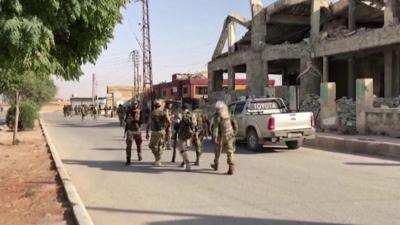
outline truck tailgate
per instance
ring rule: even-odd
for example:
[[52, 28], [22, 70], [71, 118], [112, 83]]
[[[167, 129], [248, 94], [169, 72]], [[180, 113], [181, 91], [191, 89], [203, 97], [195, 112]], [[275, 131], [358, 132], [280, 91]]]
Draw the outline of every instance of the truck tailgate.
[[273, 114], [272, 116], [275, 120], [275, 131], [281, 131], [286, 130], [290, 131], [291, 130], [308, 129], [312, 128], [312, 113], [308, 112], [303, 112], [305, 113], [291, 113], [277, 114]]

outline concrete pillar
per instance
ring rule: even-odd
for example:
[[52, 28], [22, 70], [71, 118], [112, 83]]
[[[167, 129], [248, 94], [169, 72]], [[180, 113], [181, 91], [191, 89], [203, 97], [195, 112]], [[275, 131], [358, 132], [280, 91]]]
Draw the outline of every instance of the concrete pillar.
[[321, 109], [319, 117], [320, 119], [321, 125], [323, 129], [333, 129], [336, 127], [337, 123], [336, 99], [336, 83], [332, 82], [329, 83], [325, 82], [320, 84], [320, 99]]
[[289, 106], [286, 106], [292, 111], [297, 111], [297, 90], [296, 86], [289, 86], [289, 92], [288, 96], [289, 102]]
[[329, 82], [329, 60], [328, 56], [324, 56], [323, 59], [323, 77], [322, 82], [326, 83]]
[[250, 0], [251, 11], [252, 17], [253, 19], [261, 10], [262, 12], [263, 6], [263, 4], [261, 0]]
[[249, 95], [260, 96], [264, 96], [264, 89], [266, 85], [267, 81], [266, 82], [267, 72], [267, 66], [265, 62], [264, 64], [260, 54], [254, 54], [248, 61], [246, 67], [247, 65], [247, 77], [246, 75], [248, 89], [248, 93]]
[[393, 79], [393, 51], [391, 50], [386, 50], [384, 53], [384, 97], [386, 98], [390, 98], [392, 97], [393, 87], [392, 89], [393, 83], [392, 85]]
[[252, 21], [251, 38], [251, 45], [254, 50], [259, 51], [263, 50], [266, 43], [267, 28], [266, 21], [266, 15], [265, 10], [263, 10], [256, 15]]
[[348, 13], [348, 29], [351, 31], [355, 30], [356, 26], [355, 16], [356, 0], [349, 0]]
[[348, 78], [347, 82], [348, 86], [347, 89], [349, 99], [350, 98], [354, 98], [355, 94], [355, 83], [354, 66], [354, 58], [352, 55], [348, 60]]
[[397, 25], [399, 24], [398, 6], [399, 6], [398, 0], [384, 0], [385, 4], [384, 19], [384, 26]]
[[356, 84], [356, 124], [358, 133], [362, 134], [366, 134], [367, 132], [366, 115], [366, 111], [372, 108], [373, 106], [373, 79], [357, 79]]
[[310, 35], [312, 47], [314, 45], [319, 38], [320, 26], [320, 16], [321, 0], [312, 0], [311, 9], [311, 28]]
[[230, 67], [228, 70], [228, 91], [231, 92], [235, 91], [235, 71], [233, 67]]
[[235, 24], [234, 22], [230, 22], [228, 25], [228, 53], [233, 53], [235, 51], [234, 46], [236, 41]]

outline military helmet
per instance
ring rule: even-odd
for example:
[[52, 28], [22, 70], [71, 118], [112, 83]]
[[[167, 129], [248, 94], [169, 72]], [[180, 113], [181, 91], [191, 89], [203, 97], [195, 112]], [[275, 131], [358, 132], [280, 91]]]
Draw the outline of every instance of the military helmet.
[[154, 101], [154, 106], [157, 107], [161, 107], [162, 105], [162, 100], [160, 99], [158, 99]]
[[138, 105], [138, 101], [137, 100], [133, 100], [131, 103], [132, 106], [137, 106]]

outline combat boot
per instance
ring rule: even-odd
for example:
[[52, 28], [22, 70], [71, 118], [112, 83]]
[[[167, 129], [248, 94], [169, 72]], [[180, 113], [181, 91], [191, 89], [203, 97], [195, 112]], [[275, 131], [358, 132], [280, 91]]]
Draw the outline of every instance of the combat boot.
[[127, 158], [125, 165], [127, 165], [127, 166], [131, 164], [131, 159], [129, 158]]
[[185, 167], [185, 162], [182, 162], [180, 165], [181, 168]]
[[142, 157], [141, 153], [138, 153], [138, 161], [142, 161]]
[[214, 168], [214, 171], [218, 171], [218, 164], [214, 163], [210, 165], [213, 170]]
[[192, 170], [191, 169], [190, 163], [186, 163], [186, 168], [184, 169], [188, 172]]
[[227, 172], [228, 175], [233, 175], [234, 173], [234, 164], [230, 164], [229, 167], [228, 171]]
[[195, 166], [199, 166], [200, 162], [199, 164], [201, 153], [200, 152], [196, 152], [196, 160], [194, 164]]

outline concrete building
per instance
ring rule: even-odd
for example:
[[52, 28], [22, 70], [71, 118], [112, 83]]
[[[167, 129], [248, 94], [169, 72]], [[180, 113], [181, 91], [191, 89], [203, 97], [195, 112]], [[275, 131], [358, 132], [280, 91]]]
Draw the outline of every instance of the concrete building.
[[92, 98], [90, 97], [71, 97], [70, 99], [70, 103], [74, 109], [75, 106], [85, 105], [90, 106], [88, 105], [92, 105]]
[[[208, 81], [207, 74], [172, 74], [172, 81], [168, 82], [164, 82], [153, 86], [153, 91], [156, 98], [161, 98], [169, 100], [175, 100], [189, 102], [193, 100], [204, 99], [208, 99]], [[235, 84], [235, 91], [238, 93], [244, 93], [247, 87], [246, 80], [242, 79], [236, 79]], [[228, 90], [228, 80], [224, 79], [222, 86], [223, 90]], [[273, 85], [274, 81], [270, 81], [271, 85]]]
[[[374, 80], [374, 95], [382, 97], [391, 97], [400, 95], [400, 28], [399, 24], [400, 10], [399, 0], [341, 0], [331, 3], [326, 0], [279, 0], [264, 8], [260, 0], [250, 0], [251, 4], [252, 18], [248, 19], [237, 15], [230, 15], [226, 18], [220, 38], [211, 60], [208, 64], [209, 90], [210, 98], [219, 98], [227, 93], [223, 90], [223, 74], [228, 73], [228, 93], [235, 94], [235, 73], [245, 73], [248, 86], [246, 94], [258, 96], [265, 95], [265, 86], [269, 74], [282, 74], [283, 85], [289, 86], [293, 85], [297, 86], [300, 99], [307, 94], [320, 94], [320, 82], [336, 82], [336, 99], [344, 96], [355, 97], [356, 79], [370, 78]], [[247, 31], [241, 39], [235, 40], [235, 29], [237, 25], [243, 26]], [[223, 52], [225, 45], [228, 51]]]
[[133, 86], [113, 85], [109, 85], [111, 86], [107, 86], [107, 97], [106, 104], [109, 108], [109, 106], [113, 107], [114, 106], [118, 106], [119, 104], [123, 104], [130, 100], [134, 97], [134, 91]]

